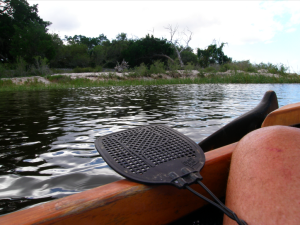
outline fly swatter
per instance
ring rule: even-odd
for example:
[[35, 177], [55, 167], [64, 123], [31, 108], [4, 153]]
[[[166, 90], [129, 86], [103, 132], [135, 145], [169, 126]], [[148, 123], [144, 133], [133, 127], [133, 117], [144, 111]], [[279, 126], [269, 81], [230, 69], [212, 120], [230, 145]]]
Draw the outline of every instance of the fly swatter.
[[[110, 167], [123, 176], [134, 181], [149, 184], [171, 184], [179, 188], [186, 188], [198, 196], [222, 210], [226, 215], [237, 222], [238, 224], [245, 225], [246, 222], [238, 218], [235, 213], [229, 209], [201, 182], [202, 178], [199, 172], [203, 167], [205, 163], [205, 156], [202, 148], [189, 138], [173, 129], [163, 125], [149, 125], [122, 131], [110, 134], [97, 138], [95, 142], [96, 148], [100, 154]], [[213, 197], [216, 202], [212, 201], [189, 187], [189, 185], [194, 183], [198, 183]]]

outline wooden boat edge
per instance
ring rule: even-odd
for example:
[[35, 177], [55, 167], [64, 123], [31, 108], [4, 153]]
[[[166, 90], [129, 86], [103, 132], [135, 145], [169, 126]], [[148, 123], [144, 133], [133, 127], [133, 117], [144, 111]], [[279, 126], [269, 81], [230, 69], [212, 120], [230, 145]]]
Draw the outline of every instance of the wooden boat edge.
[[275, 110], [268, 114], [263, 123], [261, 127], [265, 127], [275, 125], [288, 125], [286, 126], [297, 124], [295, 123], [299, 123], [300, 117], [300, 102], [297, 103], [289, 104], [279, 108]]

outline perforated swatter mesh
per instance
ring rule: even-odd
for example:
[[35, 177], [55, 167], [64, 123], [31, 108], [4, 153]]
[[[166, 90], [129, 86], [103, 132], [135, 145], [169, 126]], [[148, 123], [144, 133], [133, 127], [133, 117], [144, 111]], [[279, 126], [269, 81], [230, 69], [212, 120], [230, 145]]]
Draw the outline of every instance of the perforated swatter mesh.
[[180, 134], [168, 130], [165, 126], [150, 126], [128, 130], [109, 135], [101, 141], [105, 149], [114, 160], [116, 162], [124, 168], [135, 174], [145, 174], [151, 167], [173, 160], [184, 157], [196, 157], [195, 151], [189, 143], [178, 136]]

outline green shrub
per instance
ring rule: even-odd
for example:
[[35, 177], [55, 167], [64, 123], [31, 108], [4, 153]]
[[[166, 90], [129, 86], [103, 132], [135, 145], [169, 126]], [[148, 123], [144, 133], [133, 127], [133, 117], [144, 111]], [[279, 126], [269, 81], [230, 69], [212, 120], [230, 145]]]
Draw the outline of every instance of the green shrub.
[[35, 61], [34, 65], [31, 65], [29, 73], [33, 75], [46, 75], [51, 74], [51, 70], [49, 68], [48, 63], [48, 59], [46, 58], [41, 58], [41, 56], [37, 56], [33, 57]]
[[178, 59], [177, 59], [173, 62], [169, 60], [168, 59], [169, 74], [170, 76], [175, 77], [180, 77], [180, 73], [179, 75], [178, 70], [182, 67], [180, 67]]
[[197, 75], [197, 77], [202, 78], [206, 77], [205, 76], [205, 74], [201, 69]]
[[0, 83], [0, 87], [12, 86], [13, 84], [12, 80], [8, 79], [9, 80], [2, 80], [1, 78]]
[[56, 83], [68, 83], [72, 81], [72, 78], [70, 76], [60, 75], [57, 75], [53, 76], [49, 76], [45, 77], [51, 82]]
[[117, 77], [116, 73], [109, 72], [108, 77], [109, 78], [111, 79], [118, 78], [118, 75]]
[[185, 64], [184, 71], [184, 73], [187, 75], [192, 73], [192, 69], [193, 71], [195, 67], [193, 64], [194, 63], [188, 62], [186, 66]]
[[164, 67], [165, 67], [163, 62], [161, 62], [158, 60], [154, 62], [155, 63], [151, 65], [150, 68], [149, 73], [152, 74], [159, 74], [164, 73], [166, 72]]
[[102, 66], [98, 65], [94, 68], [94, 72], [102, 72], [103, 70]]
[[257, 71], [257, 69], [253, 66], [251, 64], [244, 70], [245, 72], [256, 73]]
[[141, 63], [139, 67], [135, 67], [134, 72], [135, 75], [133, 75], [137, 77], [140, 76], [145, 77], [150, 76], [149, 70], [148, 70], [147, 66], [143, 63]]
[[209, 73], [213, 73], [217, 72], [216, 68], [210, 66], [210, 67], [205, 68], [204, 71]]
[[221, 72], [225, 72], [231, 69], [231, 68], [230, 64], [226, 63], [226, 64], [221, 65], [219, 71]]
[[21, 57], [19, 56], [18, 55], [17, 60], [15, 71], [15, 76], [19, 76], [22, 77], [22, 76], [26, 76], [27, 72], [26, 74], [26, 68], [27, 64], [25, 60]]
[[269, 63], [268, 66], [268, 68], [267, 68], [270, 73], [282, 75], [286, 75], [287, 71], [288, 71], [288, 67], [285, 67], [283, 64], [275, 65]]
[[3, 64], [1, 62], [0, 65], [0, 77], [5, 77], [6, 75], [6, 70]]
[[[235, 61], [230, 64], [233, 70], [240, 70], [244, 71], [249, 72], [252, 70], [251, 67], [253, 67], [251, 63], [250, 64], [249, 60], [244, 60], [246, 61]], [[250, 71], [248, 71], [249, 69]], [[250, 67], [250, 70], [249, 68]]]
[[189, 50], [183, 50], [180, 55], [181, 55], [182, 62], [185, 64], [189, 64], [187, 63], [189, 62], [193, 64], [197, 64], [197, 55], [193, 53], [193, 49], [190, 48]]

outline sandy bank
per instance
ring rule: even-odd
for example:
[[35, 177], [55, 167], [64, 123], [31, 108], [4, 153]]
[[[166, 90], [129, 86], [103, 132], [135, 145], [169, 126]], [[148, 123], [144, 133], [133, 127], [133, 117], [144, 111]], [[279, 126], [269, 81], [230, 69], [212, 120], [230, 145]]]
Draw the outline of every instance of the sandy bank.
[[[123, 79], [130, 76], [131, 73], [103, 72], [88, 72], [86, 73], [65, 73], [53, 74], [50, 76], [55, 76], [59, 75], [68, 76], [73, 79], [80, 78], [84, 78], [92, 80], [101, 80], [114, 79], [118, 77], [122, 77]], [[153, 74], [149, 77], [139, 77], [135, 79], [142, 79], [149, 80], [158, 78], [167, 79], [171, 79], [175, 77], [181, 77], [196, 78], [200, 73], [196, 70], [186, 71], [182, 70], [178, 70], [177, 74], [171, 76], [170, 72], [168, 71], [164, 74]], [[269, 77], [274, 77], [278, 78], [281, 75], [269, 73], [266, 69], [262, 69], [257, 71], [257, 73], [252, 73], [246, 72], [239, 70], [235, 71], [233, 70], [229, 70], [225, 72], [207, 73], [202, 73], [202, 75], [206, 77], [211, 75], [222, 76], [228, 76], [232, 75], [236, 73], [241, 74], [257, 75], [261, 75]], [[12, 80], [13, 83], [18, 84], [24, 84], [27, 82], [32, 82], [37, 81], [46, 84], [50, 84], [51, 82], [45, 78], [40, 76], [33, 76], [31, 77], [22, 77], [6, 78], [2, 78], [2, 80]]]

